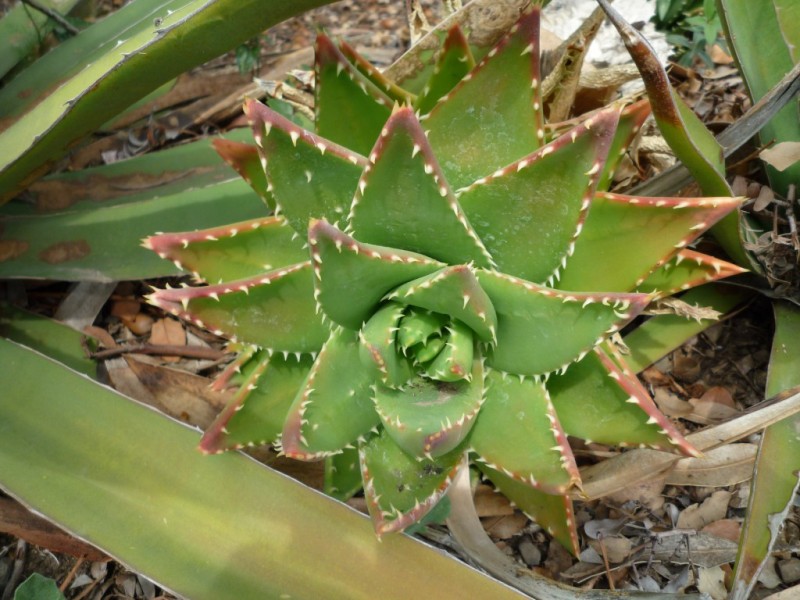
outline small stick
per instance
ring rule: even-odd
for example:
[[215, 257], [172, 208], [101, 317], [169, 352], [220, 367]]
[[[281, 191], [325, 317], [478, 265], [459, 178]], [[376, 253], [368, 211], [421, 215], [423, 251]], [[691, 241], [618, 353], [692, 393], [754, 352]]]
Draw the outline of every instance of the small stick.
[[63, 593], [74, 578], [78, 570], [84, 561], [83, 557], [79, 558], [66, 576], [63, 582], [60, 584], [58, 589]]
[[20, 0], [25, 4], [49, 17], [51, 19], [57, 22], [69, 32], [74, 35], [80, 34], [80, 30], [70, 23], [59, 13], [51, 8], [43, 5], [36, 0]]
[[163, 356], [176, 356], [199, 359], [218, 360], [226, 356], [225, 352], [211, 348], [196, 346], [141, 344], [140, 345], [122, 346], [90, 353], [89, 357], [98, 360], [104, 360], [130, 353]]

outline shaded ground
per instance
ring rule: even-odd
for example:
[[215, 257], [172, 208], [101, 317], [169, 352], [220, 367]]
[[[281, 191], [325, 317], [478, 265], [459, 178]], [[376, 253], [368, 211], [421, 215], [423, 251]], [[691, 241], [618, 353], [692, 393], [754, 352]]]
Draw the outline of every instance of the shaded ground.
[[[498, 546], [523, 565], [547, 576], [582, 587], [679, 591], [702, 589], [715, 597], [714, 581], [729, 574], [747, 498], [749, 472], [756, 439], [737, 445], [741, 455], [713, 473], [693, 473], [692, 486], [678, 476], [663, 478], [599, 501], [576, 505], [581, 535], [581, 560], [577, 560], [487, 486], [479, 487], [476, 503], [486, 529]], [[661, 409], [688, 431], [723, 420], [762, 400], [770, 342], [771, 309], [767, 301], [757, 301], [735, 316], [711, 328], [642, 374]], [[167, 318], [141, 300], [147, 290], [142, 283], [120, 283], [96, 323], [96, 334], [107, 339], [108, 348], [131, 341], [192, 344], [209, 350], [205, 360], [127, 355], [104, 363], [110, 381], [133, 396], [142, 387], [153, 396], [180, 395], [199, 390], [197, 377], [209, 377], [220, 364], [223, 340]], [[182, 77], [171, 100], [171, 110], [137, 115], [118, 125], [120, 131], [90, 142], [71, 156], [70, 169], [121, 159], [240, 122], [237, 94], [252, 92], [251, 76], [238, 74], [233, 53]], [[407, 47], [410, 36], [403, 4], [394, 0], [344, 1], [288, 22], [268, 32], [256, 45], [259, 49], [258, 75], [267, 80], [310, 63], [309, 48], [317, 26], [346, 38], [377, 65], [386, 66]], [[44, 573], [59, 582], [69, 598], [170, 598], [147, 580], [97, 556], [81, 559], [22, 542], [10, 535], [0, 533], [0, 588], [33, 572]], [[719, 61], [712, 70], [674, 69], [673, 78], [678, 89], [715, 132], [739, 118], [748, 105], [739, 77], [724, 55], [718, 55]], [[785, 528], [773, 562], [766, 570], [755, 597], [762, 597], [800, 580], [800, 517], [796, 510]], [[671, 158], [655, 138], [645, 137], [620, 186], [629, 186], [667, 167]], [[30, 307], [51, 315], [68, 291], [66, 284], [25, 285], [24, 294]], [[321, 486], [319, 466], [286, 462], [264, 450], [258, 456], [272, 466], [286, 470], [310, 485]], [[737, 186], [754, 201], [760, 194], [758, 167], [745, 154], [739, 160]], [[575, 453], [582, 465], [615, 455], [616, 449], [575, 441]], [[204, 395], [199, 405], [183, 405], [177, 415], [193, 422], [202, 411], [225, 400]], [[423, 536], [451, 552], [453, 545], [444, 527], [434, 526]], [[27, 538], [41, 525], [22, 512], [18, 518]], [[55, 534], [46, 532], [40, 543], [54, 547]], [[356, 497], [350, 503], [363, 510], [363, 501]], [[71, 551], [80, 556], [88, 549], [74, 546]], [[433, 21], [436, 16], [431, 8], [426, 15]], [[113, 10], [112, 2], [100, 5]], [[176, 367], [187, 375], [175, 375]]]

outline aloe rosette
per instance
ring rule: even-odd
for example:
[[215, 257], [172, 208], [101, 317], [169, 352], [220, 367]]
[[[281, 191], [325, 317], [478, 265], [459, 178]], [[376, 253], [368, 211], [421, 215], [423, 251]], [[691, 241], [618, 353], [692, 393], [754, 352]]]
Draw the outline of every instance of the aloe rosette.
[[451, 29], [422, 89], [406, 90], [387, 79], [349, 48], [320, 34], [316, 50], [316, 132], [307, 131], [256, 101], [245, 103], [257, 146], [217, 147], [261, 194], [271, 210], [265, 218], [203, 231], [156, 235], [144, 244], [210, 284], [154, 291], [149, 301], [168, 312], [229, 337], [239, 354], [217, 383], [239, 386], [230, 402], [204, 436], [200, 448], [208, 454], [258, 444], [275, 444], [287, 456], [303, 460], [326, 459], [326, 491], [342, 499], [363, 488], [378, 534], [403, 529], [421, 519], [443, 496], [457, 469], [468, 459], [498, 488], [574, 552], [577, 544], [569, 492], [580, 485], [580, 475], [568, 441], [570, 435], [607, 444], [650, 446], [694, 455], [694, 450], [657, 408], [610, 338], [656, 299], [739, 271], [737, 267], [685, 247], [739, 203], [734, 198], [644, 198], [605, 192], [616, 164], [650, 110], [647, 101], [604, 109], [583, 117], [577, 126], [546, 122], [540, 96], [538, 7], [532, 6], [493, 50], [476, 63], [461, 31]]

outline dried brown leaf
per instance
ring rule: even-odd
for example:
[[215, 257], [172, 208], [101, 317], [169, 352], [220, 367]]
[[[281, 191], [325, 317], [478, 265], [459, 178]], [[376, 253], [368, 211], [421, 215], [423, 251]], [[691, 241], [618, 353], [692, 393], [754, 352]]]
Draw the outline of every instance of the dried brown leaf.
[[756, 444], [738, 443], [720, 447], [710, 451], [703, 458], [685, 458], [678, 461], [666, 477], [666, 483], [672, 485], [684, 485], [714, 487], [724, 487], [746, 481], [752, 477], [753, 465], [757, 449]]
[[721, 490], [715, 492], [701, 504], [693, 504], [682, 511], [678, 518], [676, 525], [677, 529], [701, 529], [707, 524], [725, 517], [727, 513], [731, 492]]
[[777, 144], [760, 152], [759, 154], [760, 158], [771, 165], [778, 170], [782, 171], [799, 161], [800, 161], [800, 142], [794, 141], [785, 141]]
[[702, 528], [702, 532], [710, 534], [720, 538], [726, 539], [738, 543], [741, 531], [741, 521], [734, 519], [721, 519], [708, 524]]

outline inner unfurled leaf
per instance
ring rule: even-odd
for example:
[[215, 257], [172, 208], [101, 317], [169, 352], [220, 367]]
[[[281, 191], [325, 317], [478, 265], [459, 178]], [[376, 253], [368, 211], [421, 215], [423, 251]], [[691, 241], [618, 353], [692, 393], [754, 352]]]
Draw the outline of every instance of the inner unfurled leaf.
[[507, 36], [447, 95], [440, 101], [424, 120], [423, 125], [448, 180], [454, 189], [458, 189], [534, 151], [543, 144], [544, 136], [540, 91], [539, 40], [539, 6], [531, 6]]
[[580, 358], [603, 339], [640, 313], [649, 301], [649, 296], [642, 294], [598, 294], [561, 292], [496, 272], [478, 271], [478, 280], [492, 301], [498, 316], [497, 344], [489, 350], [487, 362], [492, 367], [514, 374], [537, 376], [561, 369]]
[[444, 177], [418, 121], [410, 108], [397, 109], [386, 124], [369, 158], [372, 164], [367, 167], [359, 182], [350, 213], [347, 231], [362, 242], [387, 246], [421, 253], [451, 264], [473, 262], [480, 266], [491, 266], [491, 258], [469, 223]]
[[394, 531], [400, 531], [416, 522], [432, 509], [445, 493], [461, 462], [464, 452], [462, 448], [457, 448], [442, 456], [420, 460], [404, 452], [384, 430], [378, 435], [373, 436], [358, 446], [367, 505], [378, 535]]
[[305, 460], [312, 460], [336, 453], [351, 444], [380, 422], [372, 405], [370, 387], [373, 382], [367, 370], [362, 368], [359, 359], [358, 333], [338, 327], [322, 348], [289, 410], [281, 441], [283, 452], [288, 456]]
[[316, 278], [316, 297], [327, 317], [337, 323], [357, 331], [368, 319], [386, 294], [403, 283], [431, 273], [445, 266], [439, 262], [422, 255], [406, 251], [360, 243], [324, 221], [315, 221], [309, 229], [309, 241]]
[[400, 386], [409, 380], [413, 375], [412, 366], [408, 358], [401, 352], [401, 348], [398, 344], [398, 331], [402, 331], [401, 322], [404, 316], [405, 305], [390, 302], [381, 307], [367, 322], [359, 333], [361, 363], [369, 371], [372, 379], [390, 387]]
[[473, 362], [469, 379], [452, 382], [435, 381], [421, 376], [415, 377], [401, 389], [392, 389], [377, 385], [374, 391], [375, 407], [388, 433], [400, 447], [415, 457], [444, 455], [459, 445], [471, 428], [483, 401], [484, 371], [481, 358], [477, 357]]
[[565, 263], [582, 228], [618, 119], [618, 110], [611, 109], [600, 113], [534, 153], [474, 183], [459, 194], [459, 201], [476, 231], [483, 241], [500, 271], [531, 281], [552, 283], [552, 277]]
[[470, 435], [470, 445], [490, 467], [540, 490], [552, 493], [562, 494], [581, 479], [565, 434], [560, 425], [544, 384], [531, 378], [520, 378], [490, 369], [486, 383], [486, 399]]

